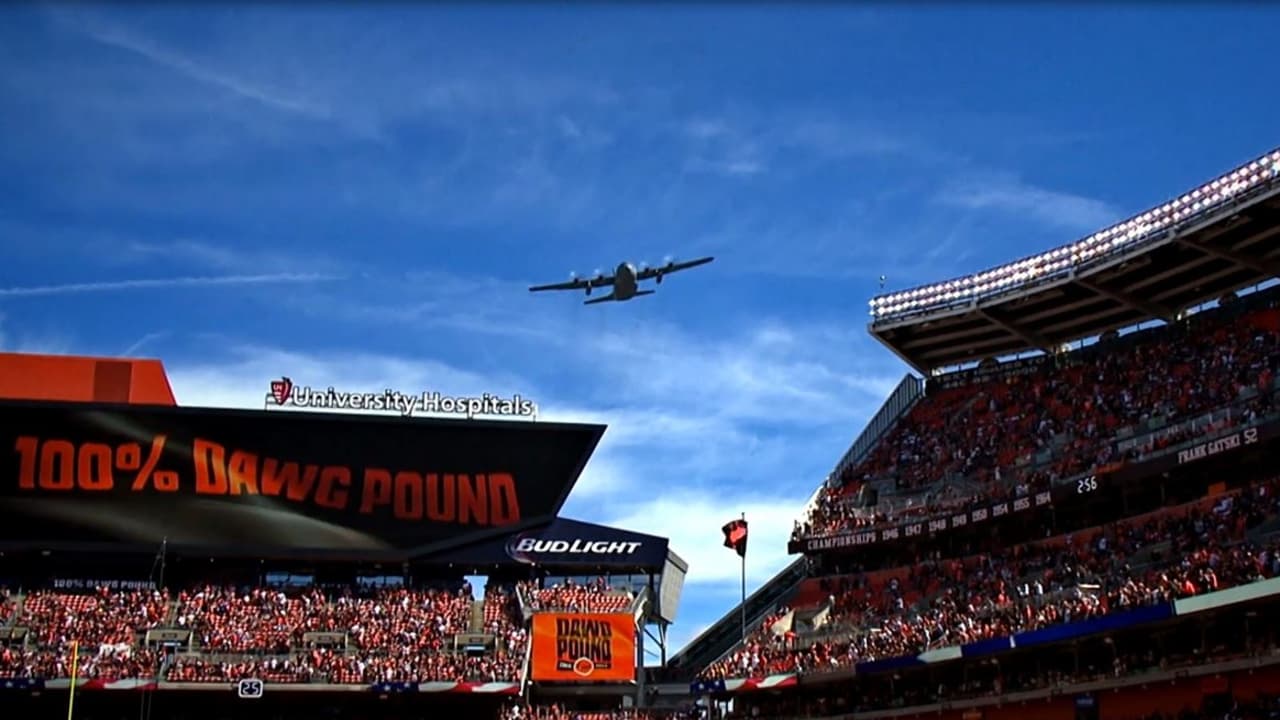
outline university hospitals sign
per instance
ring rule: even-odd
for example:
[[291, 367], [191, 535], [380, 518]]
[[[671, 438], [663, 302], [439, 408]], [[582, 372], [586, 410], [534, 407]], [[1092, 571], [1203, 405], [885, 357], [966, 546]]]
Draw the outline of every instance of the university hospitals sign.
[[288, 376], [271, 381], [265, 399], [266, 409], [285, 409], [395, 413], [405, 417], [417, 416], [488, 417], [522, 418], [535, 419], [538, 412], [537, 403], [518, 394], [508, 397], [488, 393], [478, 396], [454, 396], [431, 391], [412, 393], [389, 389], [379, 392], [353, 392], [339, 390], [333, 387], [321, 388], [295, 384]]

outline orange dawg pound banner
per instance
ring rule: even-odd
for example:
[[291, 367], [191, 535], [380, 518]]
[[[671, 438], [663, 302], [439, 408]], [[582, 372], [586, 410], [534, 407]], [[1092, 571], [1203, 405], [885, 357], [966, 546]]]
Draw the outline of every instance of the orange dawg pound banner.
[[533, 616], [532, 681], [576, 681], [633, 682], [635, 678], [635, 619], [629, 614], [538, 613]]

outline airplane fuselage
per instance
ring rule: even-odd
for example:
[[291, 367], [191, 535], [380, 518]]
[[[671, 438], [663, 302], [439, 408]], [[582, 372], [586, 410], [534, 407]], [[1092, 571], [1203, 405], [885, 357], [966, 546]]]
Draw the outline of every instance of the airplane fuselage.
[[613, 293], [616, 300], [621, 301], [629, 300], [635, 296], [637, 291], [637, 270], [631, 263], [623, 262], [618, 265], [615, 271], [615, 277], [613, 285]]
[[608, 287], [609, 291], [604, 295], [586, 299], [583, 304], [592, 305], [607, 302], [625, 301], [641, 296], [651, 295], [655, 293], [655, 289], [639, 289], [639, 281], [652, 279], [661, 284], [665, 275], [712, 262], [713, 257], [706, 257], [695, 260], [678, 263], [669, 259], [661, 266], [638, 269], [634, 263], [624, 261], [618, 264], [610, 276], [599, 270], [593, 277], [580, 279], [572, 275], [569, 282], [538, 285], [528, 288], [532, 292], [555, 290], [581, 290], [591, 297], [593, 289]]

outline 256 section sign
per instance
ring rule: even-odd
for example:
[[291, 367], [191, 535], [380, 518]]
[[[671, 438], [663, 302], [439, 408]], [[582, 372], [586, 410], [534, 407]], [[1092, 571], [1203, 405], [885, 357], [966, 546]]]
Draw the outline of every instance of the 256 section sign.
[[536, 613], [532, 622], [532, 660], [531, 677], [534, 681], [633, 682], [635, 678], [635, 619], [629, 614]]
[[395, 418], [278, 414], [162, 407], [102, 408], [81, 405], [0, 403], [0, 452], [8, 448], [10, 461], [0, 465], [0, 507], [6, 516], [0, 542], [82, 541], [157, 542], [213, 548], [236, 546], [329, 550], [399, 550], [457, 539], [486, 530], [515, 529], [553, 517], [602, 433], [599, 426], [511, 423], [405, 421]]

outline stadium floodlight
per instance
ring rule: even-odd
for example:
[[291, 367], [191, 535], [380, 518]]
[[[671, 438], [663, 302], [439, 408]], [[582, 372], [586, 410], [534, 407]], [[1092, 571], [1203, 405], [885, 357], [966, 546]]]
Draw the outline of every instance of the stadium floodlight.
[[1178, 226], [1196, 220], [1239, 196], [1280, 180], [1280, 150], [1274, 150], [1170, 201], [1073, 243], [968, 276], [875, 297], [868, 303], [874, 321], [883, 321], [921, 312], [939, 310], [1004, 292], [1025, 284], [1052, 278], [1093, 260], [1139, 246]]

